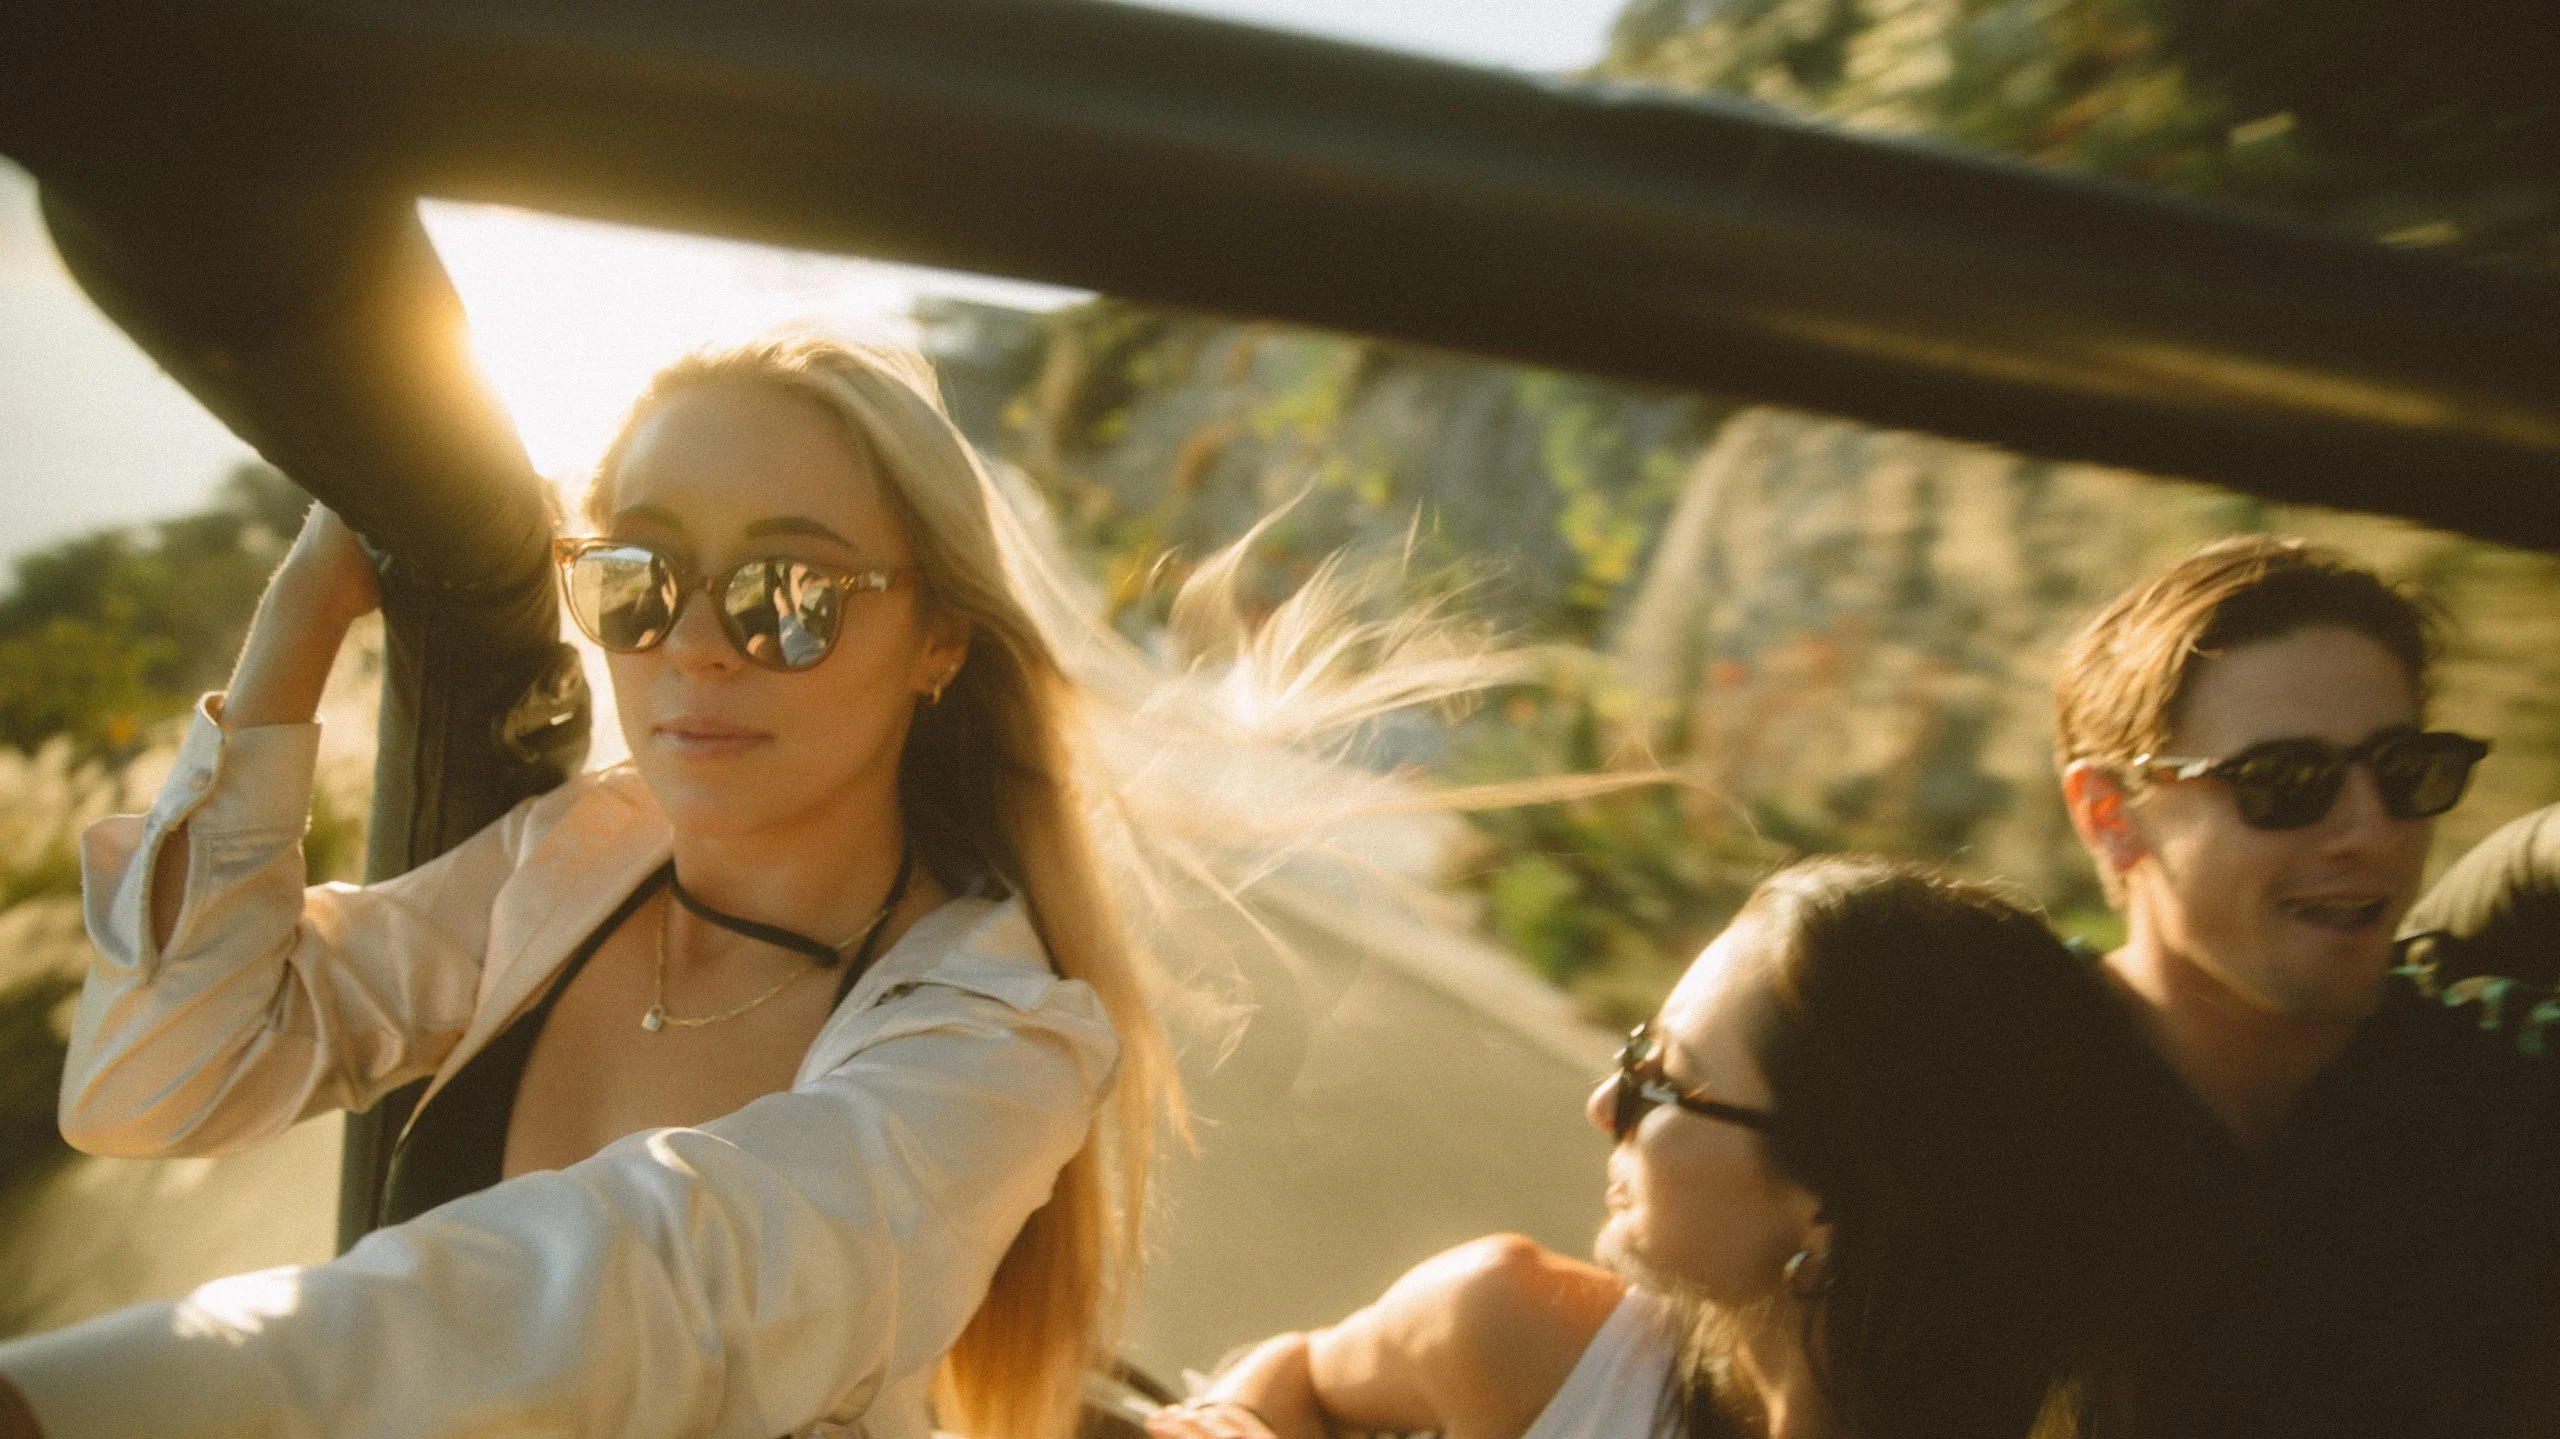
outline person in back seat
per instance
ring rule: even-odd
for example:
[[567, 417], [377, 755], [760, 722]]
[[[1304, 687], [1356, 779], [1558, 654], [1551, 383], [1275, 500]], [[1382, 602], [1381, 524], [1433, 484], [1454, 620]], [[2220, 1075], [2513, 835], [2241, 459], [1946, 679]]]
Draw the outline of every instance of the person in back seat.
[[2057, 681], [2057, 748], [2070, 815], [2127, 927], [2106, 963], [2155, 1051], [2186, 1093], [2216, 1181], [2186, 1225], [2214, 1286], [2152, 1378], [2162, 1434], [2467, 1436], [2553, 1433], [2560, 1259], [2560, 1061], [2541, 1040], [2546, 1013], [2517, 985], [2453, 984], [2395, 949], [2394, 935], [2416, 896], [2436, 817], [2458, 802], [2486, 743], [2425, 727], [2434, 626], [2413, 601], [2343, 554], [2254, 535], [2213, 544], [2112, 601], [2073, 645]]
[[1329, 1432], [1439, 1430], [1454, 1439], [1645, 1439], [1651, 1435], [1978, 1439], [2138, 1433], [2133, 1380], [2160, 1325], [2185, 1302], [2177, 1218], [2191, 1201], [2183, 1111], [2097, 965], [2066, 948], [2038, 918], [1988, 889], [1878, 859], [1807, 861], [1767, 879], [1630, 1042], [1587, 1106], [1592, 1123], [1614, 1137], [1596, 1266], [1511, 1235], [1474, 1241], [1421, 1264], [1369, 1306], [1332, 1326], [1264, 1341], [1198, 1398], [1154, 1418], [1156, 1439], [1321, 1439]]

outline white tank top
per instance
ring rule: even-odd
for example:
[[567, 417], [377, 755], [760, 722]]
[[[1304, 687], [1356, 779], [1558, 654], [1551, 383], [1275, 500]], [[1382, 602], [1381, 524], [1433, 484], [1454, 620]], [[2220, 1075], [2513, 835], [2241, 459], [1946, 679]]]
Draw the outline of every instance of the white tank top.
[[1665, 1389], [1671, 1382], [1679, 1342], [1663, 1302], [1645, 1291], [1630, 1287], [1584, 1350], [1565, 1380], [1521, 1439], [1651, 1439], [1667, 1431]]

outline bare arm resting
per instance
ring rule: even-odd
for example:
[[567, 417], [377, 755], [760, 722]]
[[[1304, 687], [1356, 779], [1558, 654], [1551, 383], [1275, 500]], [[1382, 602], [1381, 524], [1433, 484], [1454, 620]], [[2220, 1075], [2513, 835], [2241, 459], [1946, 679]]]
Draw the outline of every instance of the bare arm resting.
[[[1169, 1410], [1149, 1426], [1158, 1439], [1258, 1439], [1266, 1424], [1276, 1439], [1320, 1439], [1330, 1430], [1410, 1432], [1435, 1429], [1454, 1439], [1519, 1439], [1545, 1407], [1624, 1293], [1620, 1281], [1603, 1270], [1552, 1253], [1520, 1236], [1492, 1236], [1447, 1251], [1412, 1269], [1375, 1302], [1338, 1323], [1305, 1335], [1283, 1335], [1267, 1341], [1229, 1371], [1192, 1409]], [[1215, 1404], [1230, 1399], [1253, 1412]]]

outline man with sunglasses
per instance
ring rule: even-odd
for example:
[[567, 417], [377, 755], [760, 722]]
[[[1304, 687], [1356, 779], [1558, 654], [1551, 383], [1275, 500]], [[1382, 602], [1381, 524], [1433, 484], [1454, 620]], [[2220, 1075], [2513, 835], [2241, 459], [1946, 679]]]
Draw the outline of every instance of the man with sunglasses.
[[2484, 1005], [2485, 986], [2448, 987], [2404, 959], [2393, 937], [2416, 897], [2435, 818], [2459, 800], [2486, 743], [2422, 724], [2434, 637], [2426, 614], [2376, 576], [2336, 553], [2255, 536], [2215, 544], [2119, 597], [2076, 640], [2057, 682], [2057, 744], [2069, 814], [2125, 924], [2125, 941], [2104, 962], [2221, 1153], [2222, 1182], [2194, 1226], [2201, 1307], [2185, 1348], [2159, 1374], [2174, 1433], [2473, 1434], [2544, 1431], [2560, 1364], [2552, 1330], [2560, 1240], [2560, 1059], [2544, 1059], [2519, 1023], [2534, 1007], [2521, 995]]

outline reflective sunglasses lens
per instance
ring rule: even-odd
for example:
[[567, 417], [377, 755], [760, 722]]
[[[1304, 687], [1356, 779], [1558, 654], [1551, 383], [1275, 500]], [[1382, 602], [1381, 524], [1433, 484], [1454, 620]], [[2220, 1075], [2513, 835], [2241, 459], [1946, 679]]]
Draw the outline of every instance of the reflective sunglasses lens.
[[2378, 785], [2388, 811], [2400, 819], [2428, 818], [2448, 812], [2463, 796], [2473, 769], [2481, 755], [2473, 744], [2457, 735], [2416, 735], [2383, 748], [2373, 759]]
[[732, 575], [720, 601], [724, 621], [738, 647], [754, 662], [778, 670], [798, 670], [814, 666], [827, 656], [839, 636], [843, 593], [824, 571], [812, 566], [788, 560], [763, 560], [746, 564]]
[[2315, 824], [2330, 811], [2343, 787], [2347, 761], [2325, 746], [2306, 741], [2269, 744], [2236, 757], [2226, 774], [2244, 822], [2265, 829], [2293, 829]]
[[565, 592], [571, 615], [582, 631], [603, 648], [618, 652], [644, 651], [662, 641], [670, 629], [676, 600], [674, 575], [657, 554], [644, 548], [616, 546], [586, 550], [576, 555], [567, 569]]

